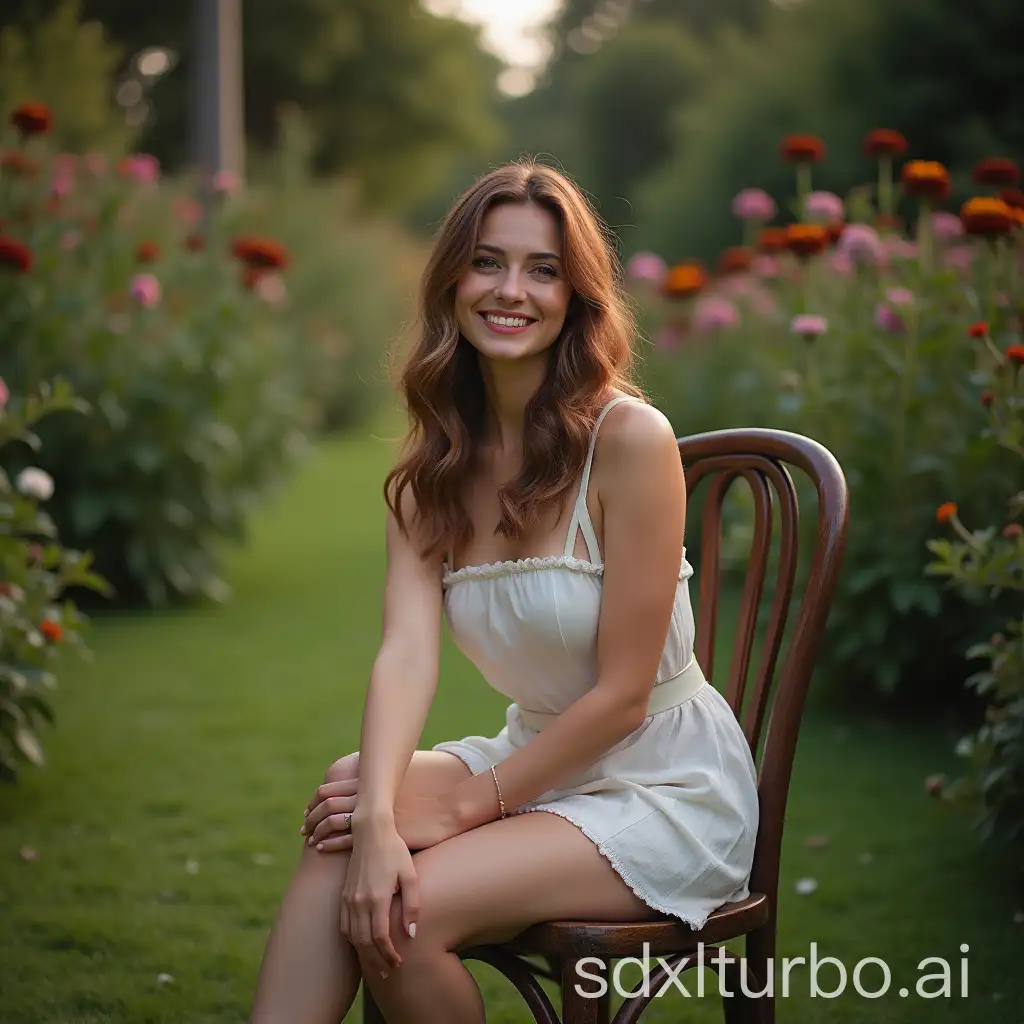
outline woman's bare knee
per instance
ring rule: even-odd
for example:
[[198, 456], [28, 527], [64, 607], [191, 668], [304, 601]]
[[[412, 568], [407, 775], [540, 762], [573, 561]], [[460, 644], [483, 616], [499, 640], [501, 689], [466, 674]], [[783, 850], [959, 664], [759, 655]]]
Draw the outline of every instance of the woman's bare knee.
[[344, 781], [358, 778], [359, 752], [357, 751], [339, 758], [329, 766], [325, 774], [325, 783]]

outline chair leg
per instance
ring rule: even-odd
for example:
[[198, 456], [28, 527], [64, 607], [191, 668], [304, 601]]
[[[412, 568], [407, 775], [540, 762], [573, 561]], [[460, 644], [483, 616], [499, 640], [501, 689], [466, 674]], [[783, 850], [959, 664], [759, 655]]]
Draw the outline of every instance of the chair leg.
[[375, 1002], [369, 989], [364, 982], [363, 987], [363, 1020], [364, 1024], [386, 1024], [385, 1019], [379, 1008]]
[[[609, 971], [607, 963], [603, 963], [598, 968], [593, 962], [593, 958], [586, 958], [585, 971], [582, 976], [576, 968], [583, 958], [568, 957], [562, 961], [561, 991], [562, 1001], [562, 1024], [609, 1024], [610, 1016], [610, 993]], [[577, 984], [585, 992], [593, 991], [595, 983], [583, 975], [599, 976], [605, 982], [603, 995], [586, 995], [577, 991]]]
[[[768, 1024], [769, 1019], [766, 1015], [766, 1006], [770, 1001], [767, 997], [753, 998], [747, 995], [741, 986], [741, 976], [739, 963], [734, 961], [726, 971], [729, 996], [722, 998], [725, 1024]], [[764, 984], [747, 963], [745, 971], [746, 990], [756, 992], [763, 991]], [[774, 1021], [774, 1014], [769, 1020]]]

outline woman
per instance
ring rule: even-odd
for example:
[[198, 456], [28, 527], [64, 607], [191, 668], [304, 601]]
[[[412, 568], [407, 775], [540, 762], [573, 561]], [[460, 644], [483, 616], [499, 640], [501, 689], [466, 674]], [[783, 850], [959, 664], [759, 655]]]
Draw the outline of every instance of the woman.
[[[669, 913], [697, 929], [718, 905], [746, 897], [758, 817], [754, 764], [734, 714], [693, 661], [693, 625], [684, 542], [685, 485], [673, 428], [629, 380], [634, 328], [611, 244], [591, 207], [572, 183], [552, 169], [528, 161], [503, 167], [480, 179], [450, 210], [425, 272], [421, 298], [422, 331], [400, 380], [413, 425], [405, 455], [387, 477], [387, 570], [381, 647], [373, 666], [362, 723], [361, 750], [334, 762], [306, 810], [304, 851], [268, 941], [251, 1020], [255, 1024], [326, 1024], [345, 1017], [363, 977], [389, 1023], [482, 1023], [485, 1011], [476, 983], [456, 953], [470, 945], [507, 940], [536, 922], [564, 918], [639, 921]], [[502, 731], [415, 750], [436, 688], [442, 613], [456, 642], [493, 686], [512, 700]]]

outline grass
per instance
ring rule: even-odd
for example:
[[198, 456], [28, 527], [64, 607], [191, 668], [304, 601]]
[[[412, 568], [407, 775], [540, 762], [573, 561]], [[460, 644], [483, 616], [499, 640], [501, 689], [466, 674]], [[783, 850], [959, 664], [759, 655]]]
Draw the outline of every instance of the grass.
[[[288, 489], [256, 518], [251, 547], [230, 557], [234, 602], [223, 608], [100, 618], [92, 633], [95, 662], [66, 665], [56, 697], [57, 727], [44, 737], [50, 763], [0, 794], [0, 1018], [6, 1024], [137, 1024], [186, 1021], [205, 1024], [244, 1022], [268, 928], [298, 853], [301, 810], [330, 760], [357, 747], [364, 687], [378, 640], [384, 522], [379, 490], [390, 452], [387, 444], [365, 436], [325, 442]], [[810, 942], [851, 969], [862, 956], [886, 959], [894, 977], [889, 995], [871, 1001], [848, 991], [837, 999], [811, 998], [807, 967], [793, 971], [791, 997], [780, 1002], [780, 1022], [1020, 1022], [1023, 990], [1019, 968], [1020, 937], [1005, 870], [993, 854], [979, 851], [964, 822], [924, 797], [923, 776], [954, 767], [948, 728], [842, 716], [816, 704], [805, 717], [792, 786], [783, 863], [780, 955], [809, 955]], [[446, 642], [440, 690], [425, 729], [422, 745], [502, 725], [504, 702]], [[529, 1021], [511, 987], [486, 965], [471, 965], [487, 999], [490, 1024]], [[914, 988], [918, 962], [932, 955], [951, 961], [954, 999], [899, 998], [899, 986]], [[657, 1000], [644, 1021], [721, 1020], [715, 1000], [676, 995]], [[969, 996], [960, 998], [960, 943], [969, 943]], [[818, 880], [813, 895], [796, 895], [793, 882], [804, 876]], [[823, 966], [818, 981], [827, 990], [836, 984], [837, 969]], [[879, 984], [878, 967], [865, 969], [863, 985]], [[813, 849], [806, 840], [825, 835], [828, 845]], [[36, 859], [22, 859], [24, 845], [37, 850]]]

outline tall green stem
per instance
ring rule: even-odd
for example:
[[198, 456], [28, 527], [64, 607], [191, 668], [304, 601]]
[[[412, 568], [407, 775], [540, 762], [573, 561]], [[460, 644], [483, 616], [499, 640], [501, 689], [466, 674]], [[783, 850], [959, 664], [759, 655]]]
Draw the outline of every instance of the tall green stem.
[[888, 217], [892, 217], [894, 213], [893, 182], [893, 163], [891, 154], [882, 154], [879, 159], [879, 208], [881, 213]]

